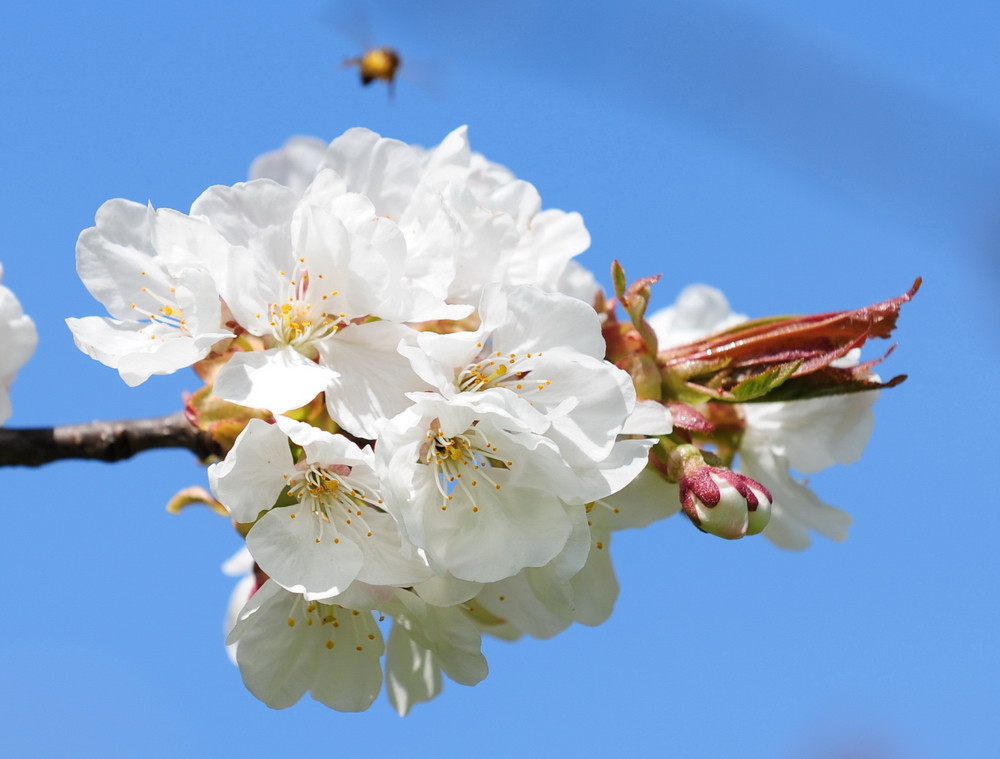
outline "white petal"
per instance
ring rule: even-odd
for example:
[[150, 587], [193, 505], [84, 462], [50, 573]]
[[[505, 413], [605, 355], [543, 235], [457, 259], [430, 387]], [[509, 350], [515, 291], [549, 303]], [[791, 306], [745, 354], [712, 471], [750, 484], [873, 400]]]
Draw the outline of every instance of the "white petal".
[[435, 654], [435, 661], [450, 678], [465, 685], [475, 685], [486, 677], [488, 670], [485, 658], [481, 652], [481, 634], [464, 610], [458, 606], [437, 607], [426, 603], [412, 592], [401, 591], [397, 593], [397, 601], [406, 609], [405, 613], [394, 612], [397, 624], [404, 626], [414, 641]]
[[873, 405], [879, 395], [876, 390], [835, 396], [780, 403], [745, 404], [741, 407], [746, 415], [748, 429], [741, 444], [742, 449], [769, 447], [776, 453], [786, 456], [795, 469], [806, 474], [817, 472], [835, 464], [852, 464], [860, 458], [874, 427]]
[[301, 136], [292, 136], [280, 149], [262, 155], [255, 159], [250, 168], [249, 179], [267, 178], [287, 187], [298, 195], [302, 194], [317, 172], [318, 166], [324, 155], [327, 145], [325, 141], [317, 138]]
[[326, 598], [342, 592], [355, 580], [363, 562], [363, 550], [353, 541], [343, 536], [341, 527], [336, 523], [339, 516], [324, 520], [299, 505], [271, 509], [264, 514], [247, 535], [247, 547], [262, 570], [274, 581], [291, 592], [305, 594], [311, 598]]
[[168, 374], [191, 365], [207, 356], [215, 344], [232, 336], [229, 332], [219, 331], [190, 336], [166, 325], [114, 320], [106, 317], [85, 317], [80, 319], [70, 318], [65, 320], [73, 335], [75, 343], [80, 350], [109, 367], [117, 369], [123, 380], [130, 386], [136, 386], [155, 374]]
[[385, 659], [386, 692], [391, 704], [401, 716], [406, 716], [415, 704], [428, 701], [435, 697], [442, 689], [442, 677], [434, 653], [416, 642], [405, 627], [397, 621], [393, 625], [389, 638]]
[[336, 376], [335, 372], [310, 360], [290, 347], [282, 347], [263, 351], [257, 351], [234, 354], [219, 373], [213, 389], [214, 393], [225, 400], [254, 408], [263, 408], [279, 414], [302, 406], [308, 403], [327, 387]]
[[620, 491], [602, 500], [596, 505], [591, 513], [591, 519], [594, 525], [613, 530], [640, 528], [677, 513], [681, 507], [678, 484], [669, 482], [648, 465], [630, 484]]
[[570, 580], [574, 594], [574, 611], [575, 619], [583, 624], [594, 626], [601, 624], [610, 617], [618, 594], [619, 588], [611, 562], [610, 549], [610, 531], [593, 529], [593, 543], [587, 562], [581, 571]]
[[378, 435], [378, 426], [383, 420], [394, 416], [410, 405], [406, 392], [432, 389], [413, 370], [408, 360], [395, 349], [400, 341], [411, 336], [414, 331], [402, 325], [381, 321], [347, 327], [319, 346], [323, 363], [336, 370], [337, 376], [331, 378], [326, 397], [329, 414], [350, 433], [372, 440]]
[[491, 582], [511, 576], [526, 567], [544, 565], [556, 556], [565, 545], [571, 531], [571, 526], [557, 497], [543, 492], [514, 487], [492, 492], [487, 485], [477, 495], [478, 512], [472, 512], [472, 503], [452, 503], [446, 513], [433, 506], [424, 512], [424, 526], [427, 544], [423, 546], [432, 562], [460, 578], [476, 582]]
[[380, 215], [399, 218], [405, 209], [422, 172], [424, 151], [395, 140], [381, 138], [378, 134], [362, 128], [355, 128], [347, 131], [329, 145], [322, 166], [331, 168], [344, 178], [348, 191], [360, 193], [371, 199]]
[[210, 484], [215, 495], [227, 508], [237, 522], [246, 523], [253, 522], [261, 512], [272, 507], [294, 471], [294, 464], [286, 436], [276, 427], [260, 419], [252, 419], [236, 439], [234, 446], [224, 460], [211, 466], [208, 473]]
[[622, 434], [635, 435], [647, 435], [656, 436], [669, 434], [672, 429], [672, 418], [670, 410], [664, 405], [657, 401], [649, 400], [639, 400], [632, 412], [627, 419], [622, 430]]
[[789, 474], [789, 462], [767, 450], [741, 452], [740, 470], [765, 485], [773, 497], [770, 520], [764, 531], [765, 536], [781, 547], [796, 550], [804, 549], [811, 544], [810, 529], [831, 539], [841, 541], [846, 539], [852, 519], [849, 514], [822, 501], [808, 487], [797, 481]]

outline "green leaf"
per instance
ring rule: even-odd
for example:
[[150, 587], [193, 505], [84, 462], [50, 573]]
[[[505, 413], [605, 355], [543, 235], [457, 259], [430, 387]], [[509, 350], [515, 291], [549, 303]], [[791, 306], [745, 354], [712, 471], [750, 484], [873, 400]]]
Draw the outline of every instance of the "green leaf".
[[745, 402], [755, 399], [761, 398], [782, 384], [792, 376], [802, 363], [800, 360], [776, 365], [756, 375], [735, 385], [731, 391], [733, 398], [738, 402]]

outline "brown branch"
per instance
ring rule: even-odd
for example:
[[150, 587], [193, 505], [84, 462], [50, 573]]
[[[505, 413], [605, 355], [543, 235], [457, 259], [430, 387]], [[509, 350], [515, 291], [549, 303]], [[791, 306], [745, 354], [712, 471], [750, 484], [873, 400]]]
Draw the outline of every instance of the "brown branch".
[[0, 466], [38, 466], [62, 459], [90, 459], [112, 462], [127, 459], [143, 451], [160, 448], [186, 448], [203, 460], [219, 454], [219, 449], [209, 435], [192, 425], [181, 411], [166, 416], [148, 419], [91, 422], [86, 424], [59, 426], [52, 428], [20, 429], [0, 428]]

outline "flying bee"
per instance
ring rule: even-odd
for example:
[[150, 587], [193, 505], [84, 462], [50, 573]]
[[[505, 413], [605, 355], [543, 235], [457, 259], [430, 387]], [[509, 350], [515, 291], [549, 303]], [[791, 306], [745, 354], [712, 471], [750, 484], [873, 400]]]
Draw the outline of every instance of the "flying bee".
[[[396, 48], [377, 44], [370, 19], [360, 0], [339, 0], [336, 4], [330, 6], [326, 16], [327, 23], [342, 36], [352, 42], [354, 49], [362, 52], [343, 61], [343, 67], [357, 67], [361, 83], [365, 87], [375, 81], [385, 82], [391, 100], [394, 95], [396, 81], [402, 67], [402, 58]], [[404, 77], [408, 79], [419, 69], [419, 65], [415, 66], [412, 59], [408, 59]]]
[[345, 60], [344, 66], [358, 66], [361, 83], [366, 86], [376, 80], [381, 80], [386, 82], [391, 97], [394, 92], [395, 79], [402, 64], [401, 56], [390, 47], [370, 48], [359, 56]]

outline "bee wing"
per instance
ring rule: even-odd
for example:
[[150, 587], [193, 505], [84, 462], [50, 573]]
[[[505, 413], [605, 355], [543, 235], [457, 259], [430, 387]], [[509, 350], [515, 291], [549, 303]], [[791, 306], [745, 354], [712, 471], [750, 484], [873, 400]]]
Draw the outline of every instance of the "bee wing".
[[427, 94], [439, 99], [443, 98], [446, 88], [448, 68], [442, 61], [423, 58], [418, 59], [406, 58], [399, 67], [399, 74], [405, 81], [414, 85]]
[[375, 47], [373, 30], [370, 19], [360, 2], [356, 0], [342, 0], [341, 2], [331, 3], [323, 16], [325, 23], [355, 46], [360, 54]]

